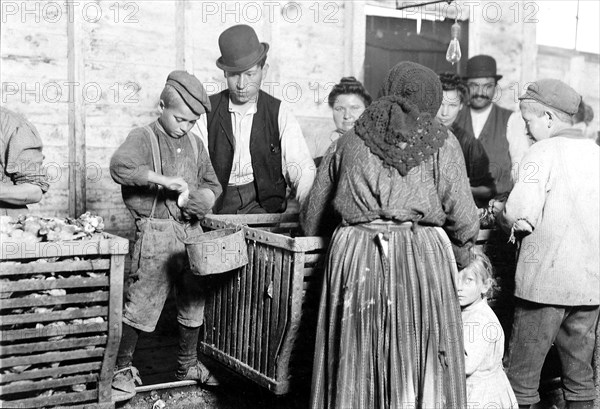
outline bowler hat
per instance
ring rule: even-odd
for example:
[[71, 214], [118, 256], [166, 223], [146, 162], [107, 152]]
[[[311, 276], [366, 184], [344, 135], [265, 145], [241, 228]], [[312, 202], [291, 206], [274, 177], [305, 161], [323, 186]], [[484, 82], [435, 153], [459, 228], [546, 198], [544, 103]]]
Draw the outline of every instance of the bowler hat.
[[181, 70], [177, 70], [170, 73], [165, 84], [172, 86], [182, 98], [186, 104], [197, 116], [211, 111], [211, 105], [207, 94], [201, 82], [193, 75]]
[[534, 100], [547, 106], [571, 115], [576, 114], [580, 105], [582, 98], [575, 90], [562, 81], [555, 79], [543, 79], [532, 83], [528, 86], [526, 91], [523, 95], [519, 97], [519, 100], [525, 100], [527, 99]]
[[222, 56], [217, 60], [216, 65], [221, 69], [227, 72], [242, 72], [249, 69], [258, 63], [267, 54], [269, 47], [269, 43], [260, 43], [254, 30], [249, 25], [235, 25], [225, 30], [220, 36], [218, 41], [220, 50]]
[[496, 61], [493, 57], [486, 55], [478, 55], [471, 58], [467, 61], [466, 74], [463, 78], [465, 79], [474, 78], [479, 78], [494, 77], [497, 81], [501, 79], [503, 75], [497, 75]]

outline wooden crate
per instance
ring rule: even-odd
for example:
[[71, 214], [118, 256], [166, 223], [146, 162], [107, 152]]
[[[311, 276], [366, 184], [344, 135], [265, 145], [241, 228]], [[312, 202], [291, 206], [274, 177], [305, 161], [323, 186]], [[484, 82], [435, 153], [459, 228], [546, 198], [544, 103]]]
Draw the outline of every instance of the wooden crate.
[[[202, 222], [205, 230], [237, 226], [243, 226], [248, 248], [249, 265], [230, 272], [213, 276], [208, 280], [211, 289], [205, 309], [205, 335], [200, 347], [204, 353], [236, 372], [279, 395], [287, 393], [290, 389], [290, 383], [298, 380], [306, 370], [309, 377], [312, 366], [315, 330], [323, 267], [328, 243], [327, 239], [319, 237], [296, 237], [299, 225], [297, 214], [268, 214], [264, 215], [210, 215]], [[294, 360], [302, 365], [293, 365]]]
[[90, 240], [35, 243], [1, 242], [0, 248], [0, 408], [76, 407], [81, 408], [114, 408], [111, 398], [111, 383], [121, 332], [124, 260], [128, 250], [128, 240], [107, 234], [102, 234]]

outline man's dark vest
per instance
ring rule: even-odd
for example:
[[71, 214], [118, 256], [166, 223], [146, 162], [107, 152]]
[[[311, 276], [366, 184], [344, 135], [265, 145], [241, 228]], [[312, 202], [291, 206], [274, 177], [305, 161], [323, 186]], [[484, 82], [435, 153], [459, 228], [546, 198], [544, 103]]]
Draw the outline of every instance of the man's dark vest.
[[[257, 106], [257, 111], [253, 117], [250, 139], [250, 152], [258, 203], [269, 213], [280, 212], [284, 207], [286, 192], [286, 183], [283, 176], [280, 135], [278, 119], [281, 101], [260, 90]], [[232, 125], [231, 114], [229, 110], [229, 91], [225, 90], [217, 94], [210, 96], [212, 111], [207, 114], [208, 148], [212, 163], [218, 179], [223, 189], [223, 193], [214, 206], [214, 210], [217, 214], [222, 207], [223, 202], [227, 189], [232, 168], [235, 142]]]
[[[513, 112], [507, 109], [492, 104], [492, 109], [478, 139], [483, 146], [489, 159], [489, 169], [496, 186], [496, 191], [498, 195], [512, 191], [513, 185], [511, 177], [511, 169], [512, 165], [509, 150], [509, 146], [506, 133], [508, 121]], [[474, 135], [470, 107], [465, 107], [460, 112], [455, 122], [460, 127]]]

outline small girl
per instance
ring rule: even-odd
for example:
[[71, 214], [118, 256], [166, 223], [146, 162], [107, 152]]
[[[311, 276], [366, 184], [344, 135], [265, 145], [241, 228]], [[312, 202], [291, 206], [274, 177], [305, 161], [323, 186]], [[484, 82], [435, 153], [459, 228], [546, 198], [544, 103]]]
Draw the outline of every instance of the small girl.
[[476, 408], [498, 408], [507, 409], [518, 408], [516, 398], [503, 369], [502, 362], [504, 347], [504, 334], [501, 326], [495, 314], [487, 303], [486, 295], [492, 284], [492, 266], [486, 255], [480, 250], [476, 248], [474, 260], [459, 273], [458, 286], [458, 295], [462, 313], [465, 349], [465, 363], [468, 406]]

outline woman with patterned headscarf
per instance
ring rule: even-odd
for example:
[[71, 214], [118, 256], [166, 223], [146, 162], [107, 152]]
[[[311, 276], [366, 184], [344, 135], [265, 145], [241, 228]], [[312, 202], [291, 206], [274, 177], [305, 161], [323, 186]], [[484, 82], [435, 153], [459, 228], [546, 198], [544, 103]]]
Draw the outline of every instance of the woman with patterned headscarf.
[[478, 233], [479, 224], [459, 143], [435, 118], [442, 99], [441, 83], [434, 72], [418, 64], [403, 61], [388, 73], [380, 98], [367, 108], [355, 125], [324, 158], [302, 217], [304, 231], [311, 236], [320, 232], [323, 213], [330, 199], [343, 220], [331, 238], [319, 311], [310, 408], [378, 409], [395, 408], [466, 408], [466, 399], [461, 316], [454, 283], [457, 267], [468, 263], [469, 255]]

